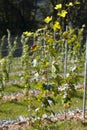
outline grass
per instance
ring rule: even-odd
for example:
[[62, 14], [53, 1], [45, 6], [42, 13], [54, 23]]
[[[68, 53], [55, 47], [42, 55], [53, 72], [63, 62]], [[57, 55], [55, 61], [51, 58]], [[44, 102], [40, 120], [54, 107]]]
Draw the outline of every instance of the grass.
[[[4, 90], [4, 95], [7, 94], [11, 94], [17, 92], [22, 92], [24, 89], [24, 87], [22, 83], [18, 84], [10, 84], [6, 85], [5, 89]], [[31, 89], [34, 90], [35, 88], [35, 83], [32, 82], [31, 85]]]
[[[48, 126], [48, 123], [46, 126], [46, 130], [87, 130], [87, 123], [85, 123], [78, 121], [61, 121], [63, 122], [58, 121], [56, 122], [52, 122], [54, 123], [50, 122], [52, 123]], [[36, 130], [34, 126], [34, 129], [32, 129], [31, 127], [31, 130], [33, 130], [35, 129]], [[30, 127], [29, 129], [26, 130], [30, 130]], [[45, 130], [45, 129], [44, 128], [44, 130]]]
[[59, 122], [54, 126], [53, 124], [50, 129], [51, 130], [87, 130], [87, 123], [85, 123], [85, 124], [79, 121], [75, 122], [76, 121], [65, 121], [63, 122]]
[[24, 89], [22, 85], [14, 84], [13, 85], [11, 84], [12, 85], [7, 85], [5, 89], [4, 90], [4, 94], [9, 94], [17, 92], [20, 92], [24, 90], [22, 89]]
[[15, 80], [20, 81], [20, 78], [18, 74], [13, 75], [9, 76], [10, 81], [14, 80], [13, 81]]
[[0, 105], [0, 119], [15, 119], [19, 116], [21, 115], [27, 117], [28, 115], [28, 103], [23, 97], [21, 100], [15, 101], [17, 100], [11, 101], [4, 101], [2, 102], [1, 100]]
[[[4, 101], [2, 102], [1, 100], [0, 105], [0, 116], [1, 120], [3, 117], [3, 119], [8, 118], [9, 120], [9, 118], [13, 119], [17, 117], [18, 116], [22, 115], [24, 116], [28, 116], [28, 112], [27, 105], [28, 107], [28, 102], [29, 101], [25, 100], [25, 98], [23, 98], [17, 101], [13, 100], [15, 101]], [[67, 110], [72, 110], [78, 108], [82, 109], [83, 99], [83, 93], [82, 91], [78, 91], [77, 94], [74, 95], [72, 99], [72, 103], [70, 108]], [[55, 97], [57, 101], [56, 105], [54, 105], [50, 108], [49, 109], [53, 110], [53, 111], [58, 113], [58, 112], [62, 111], [60, 112], [64, 112], [64, 108], [61, 100], [63, 98], [59, 95], [56, 97]], [[10, 92], [17, 90], [17, 85], [16, 88], [14, 87], [13, 86], [11, 90], [11, 87], [8, 88], [8, 90], [5, 90]], [[21, 90], [21, 88], [18, 88], [18, 90]], [[13, 89], [14, 88], [14, 90]]]
[[[71, 103], [71, 107], [67, 109], [67, 111], [76, 109], [77, 108], [82, 109], [83, 105], [83, 91], [81, 90], [77, 90], [77, 92], [72, 96]], [[52, 108], [51, 108], [54, 112], [58, 113], [59, 112], [64, 112], [64, 108], [62, 102], [62, 97], [63, 96], [59, 95], [56, 97], [55, 98], [57, 102], [56, 105], [52, 106]]]

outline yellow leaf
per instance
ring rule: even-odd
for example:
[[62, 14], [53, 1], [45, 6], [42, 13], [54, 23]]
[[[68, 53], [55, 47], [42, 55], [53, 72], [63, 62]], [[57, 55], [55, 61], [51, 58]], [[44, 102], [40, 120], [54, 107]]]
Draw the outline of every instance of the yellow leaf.
[[63, 36], [65, 40], [66, 39], [68, 38], [68, 32], [64, 31], [66, 32], [63, 32]]
[[66, 102], [68, 103], [64, 103], [64, 108], [66, 109], [70, 107], [70, 102]]
[[62, 4], [57, 4], [54, 9], [57, 9], [55, 10], [60, 9], [62, 8]]
[[73, 31], [75, 30], [71, 29], [69, 30], [70, 34], [73, 34], [75, 32]]
[[53, 38], [48, 38], [47, 41], [49, 43], [53, 43], [54, 42]]
[[2, 58], [0, 61], [1, 64], [4, 64], [6, 62], [5, 58]]
[[77, 5], [81, 3], [79, 1], [75, 1], [75, 5], [76, 3]]
[[31, 47], [31, 52], [34, 52], [38, 50], [39, 46], [35, 44]]
[[82, 28], [85, 28], [87, 26], [84, 24], [83, 23]]
[[45, 65], [46, 67], [49, 66], [49, 62], [46, 62]]
[[31, 35], [34, 33], [31, 32], [25, 31], [27, 32], [22, 33], [27, 37], [33, 36]]
[[56, 30], [61, 28], [60, 23], [56, 21], [53, 26], [54, 31], [56, 31]]
[[61, 17], [66, 17], [66, 14], [69, 13], [65, 10], [63, 10], [56, 15], [59, 15]]
[[45, 18], [44, 21], [45, 23], [49, 23], [52, 19], [52, 16], [49, 16]]
[[70, 3], [65, 5], [67, 6], [73, 6], [73, 3], [71, 2], [68, 2]]

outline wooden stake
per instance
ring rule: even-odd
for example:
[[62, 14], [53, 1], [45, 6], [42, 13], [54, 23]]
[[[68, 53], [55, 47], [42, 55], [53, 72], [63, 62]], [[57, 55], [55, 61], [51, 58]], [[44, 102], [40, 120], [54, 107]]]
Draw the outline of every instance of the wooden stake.
[[[64, 77], [66, 77], [67, 71], [67, 39], [65, 42], [65, 51], [64, 64]], [[68, 30], [68, 26], [66, 26], [66, 33]]]
[[86, 52], [85, 63], [85, 67], [84, 80], [84, 88], [83, 101], [83, 122], [85, 122], [85, 114], [86, 102], [86, 95], [87, 83], [87, 36], [86, 38]]

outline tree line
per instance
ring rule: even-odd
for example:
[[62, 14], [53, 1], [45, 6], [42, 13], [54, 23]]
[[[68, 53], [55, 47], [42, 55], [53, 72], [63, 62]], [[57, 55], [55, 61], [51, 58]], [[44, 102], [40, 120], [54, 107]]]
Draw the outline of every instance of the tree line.
[[[56, 17], [56, 13], [57, 13], [55, 9], [54, 8], [55, 5], [59, 3], [62, 3], [64, 7], [62, 8], [65, 8], [65, 4], [66, 4], [70, 1], [74, 2], [72, 1], [74, 0], [0, 0], [0, 35], [6, 34], [8, 32], [5, 30], [9, 29], [13, 35], [19, 34], [18, 35], [20, 34], [24, 31], [28, 30], [33, 31], [39, 27], [42, 27], [44, 23], [43, 21], [45, 17], [49, 16], [47, 15], [52, 15], [55, 21]], [[72, 7], [70, 12], [70, 16], [68, 22], [71, 22], [72, 26], [79, 27], [83, 24], [86, 24], [87, 26], [87, 0], [80, 0], [80, 5], [79, 5], [76, 7]]]

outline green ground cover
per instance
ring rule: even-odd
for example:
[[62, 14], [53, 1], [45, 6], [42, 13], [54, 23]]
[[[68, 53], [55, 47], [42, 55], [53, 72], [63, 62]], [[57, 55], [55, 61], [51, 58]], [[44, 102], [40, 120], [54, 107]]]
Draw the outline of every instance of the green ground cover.
[[27, 117], [28, 115], [28, 105], [27, 101], [23, 98], [19, 100], [7, 101], [1, 101], [0, 104], [0, 119], [16, 119], [21, 115]]
[[[1, 101], [0, 104], [0, 118], [2, 119], [6, 119], [7, 117], [7, 119], [11, 118], [12, 119], [16, 118], [21, 115], [24, 116], [28, 116], [28, 99], [27, 101], [25, 97], [22, 97], [22, 98], [18, 100], [6, 101]], [[68, 110], [67, 108], [67, 112], [69, 110], [73, 110], [77, 108], [82, 109], [83, 95], [82, 89], [81, 91], [77, 90], [76, 94], [74, 95], [72, 99], [71, 106]], [[64, 113], [64, 109], [61, 99], [62, 101], [62, 96], [60, 95], [59, 94], [56, 98], [56, 105], [54, 105], [50, 108], [49, 106], [49, 109], [54, 110], [55, 113], [62, 112]], [[9, 89], [8, 91], [11, 92], [9, 91], [13, 91]]]

